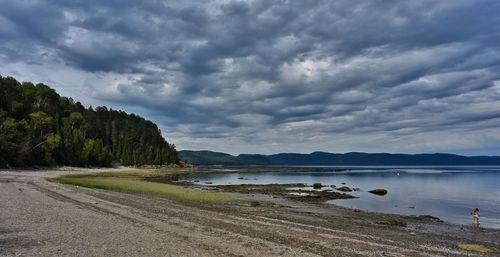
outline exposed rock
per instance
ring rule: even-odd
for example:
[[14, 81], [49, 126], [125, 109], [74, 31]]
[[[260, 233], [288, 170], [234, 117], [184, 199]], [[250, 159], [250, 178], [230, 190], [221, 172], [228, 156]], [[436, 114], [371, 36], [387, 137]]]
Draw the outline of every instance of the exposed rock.
[[386, 220], [378, 222], [378, 224], [394, 226], [401, 226], [406, 227], [406, 223], [399, 220], [393, 219], [389, 219], [391, 220]]
[[351, 192], [352, 190], [352, 189], [346, 186], [343, 186], [339, 188], [335, 188], [339, 191], [346, 192]]
[[440, 219], [440, 218], [429, 215], [421, 215], [417, 217], [417, 219], [422, 220], [430, 220], [436, 222], [442, 222], [444, 221]]
[[387, 194], [388, 193], [386, 189], [376, 189], [368, 191], [369, 192], [376, 195], [380, 195], [382, 196]]
[[306, 202], [313, 202], [317, 203], [338, 199], [347, 199], [356, 198], [351, 195], [343, 193], [324, 191], [320, 191], [313, 193], [309, 193], [306, 195], [296, 196], [292, 195], [288, 195], [289, 199], [301, 201]]
[[305, 186], [302, 184], [276, 184], [274, 185], [227, 185], [217, 186], [226, 192], [233, 192], [250, 194], [253, 193], [265, 194], [275, 196], [280, 196], [297, 201], [316, 203], [320, 203], [325, 202], [331, 200], [340, 199], [344, 199], [355, 198], [351, 195], [339, 192], [325, 191], [302, 190], [296, 187]]
[[320, 183], [314, 183], [313, 186], [314, 189], [321, 189], [322, 188], [322, 184]]

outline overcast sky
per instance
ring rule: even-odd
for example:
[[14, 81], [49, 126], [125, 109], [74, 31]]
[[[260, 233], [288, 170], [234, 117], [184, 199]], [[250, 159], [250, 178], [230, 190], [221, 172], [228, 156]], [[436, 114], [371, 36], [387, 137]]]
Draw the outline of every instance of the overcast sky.
[[207, 149], [232, 153], [310, 152], [314, 151], [343, 152], [355, 151], [420, 153], [425, 152], [450, 152], [470, 155], [479, 154], [500, 155], [500, 0], [409, 1], [371, 0], [279, 1], [262, 0], [248, 1], [130, 1], [114, 0], [42, 1], [32, 0], [22, 1], [0, 0], [0, 75], [14, 77], [19, 80], [45, 83], [55, 88], [60, 94], [71, 97], [87, 105], [104, 105], [139, 114], [157, 123], [168, 141], [176, 144], [178, 149]]

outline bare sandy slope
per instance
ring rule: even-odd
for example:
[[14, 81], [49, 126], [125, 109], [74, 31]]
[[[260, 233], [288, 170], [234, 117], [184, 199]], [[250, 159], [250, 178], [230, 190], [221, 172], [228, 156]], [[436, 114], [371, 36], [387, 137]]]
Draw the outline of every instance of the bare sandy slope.
[[376, 214], [358, 213], [341, 208], [309, 204], [290, 203], [284, 200], [254, 196], [262, 201], [262, 205], [256, 208], [239, 203], [204, 205], [183, 202], [156, 196], [122, 193], [75, 187], [48, 182], [45, 178], [71, 171], [43, 171], [22, 172], [0, 171], [0, 256], [260, 256], [478, 256], [483, 256], [477, 253], [460, 250], [456, 245], [460, 243], [478, 243], [493, 247], [499, 247], [500, 232], [496, 230], [476, 230], [453, 225], [419, 221], [409, 222], [407, 227], [377, 224], [387, 218]]

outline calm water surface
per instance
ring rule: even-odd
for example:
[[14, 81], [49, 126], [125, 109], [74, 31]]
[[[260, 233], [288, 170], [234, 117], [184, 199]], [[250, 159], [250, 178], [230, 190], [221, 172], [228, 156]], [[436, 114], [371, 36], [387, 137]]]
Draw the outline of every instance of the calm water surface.
[[[481, 212], [481, 223], [483, 227], [500, 228], [500, 167], [427, 167], [423, 168], [395, 167], [378, 168], [356, 167], [349, 171], [343, 172], [287, 172], [229, 173], [191, 174], [184, 179], [191, 182], [198, 180], [200, 185], [211, 181], [213, 185], [248, 184], [278, 184], [301, 183], [311, 185], [317, 182], [330, 186], [334, 185], [338, 187], [344, 184], [352, 188], [360, 188], [360, 191], [350, 193], [360, 198], [343, 200], [334, 200], [327, 202], [346, 207], [370, 211], [411, 215], [421, 215], [426, 214], [438, 217], [449, 222], [461, 224], [472, 224], [471, 211], [477, 207]], [[383, 188], [388, 190], [388, 194], [384, 196], [374, 195], [366, 192], [376, 188]]]

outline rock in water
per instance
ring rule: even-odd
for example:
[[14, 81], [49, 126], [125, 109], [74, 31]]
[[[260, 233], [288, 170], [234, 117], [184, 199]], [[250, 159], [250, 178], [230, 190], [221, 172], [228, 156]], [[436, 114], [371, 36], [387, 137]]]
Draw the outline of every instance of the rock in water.
[[388, 193], [386, 189], [376, 189], [368, 191], [369, 192], [376, 195], [380, 195], [382, 196], [387, 194]]
[[322, 188], [322, 184], [320, 183], [314, 183], [313, 186], [314, 189], [321, 189]]
[[352, 190], [352, 189], [346, 186], [343, 186], [338, 188], [336, 189], [343, 192], [351, 192]]

